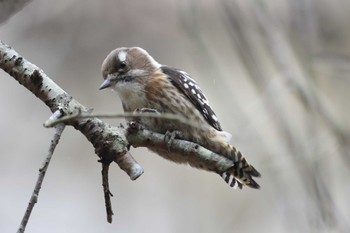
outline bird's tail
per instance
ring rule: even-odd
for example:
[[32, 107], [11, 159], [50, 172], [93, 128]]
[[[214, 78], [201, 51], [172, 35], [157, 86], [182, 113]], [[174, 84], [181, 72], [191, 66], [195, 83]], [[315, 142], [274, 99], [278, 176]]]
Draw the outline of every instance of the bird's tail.
[[234, 147], [229, 144], [226, 144], [225, 149], [222, 154], [226, 157], [233, 161], [234, 165], [230, 168], [224, 172], [220, 174], [227, 184], [228, 183], [231, 187], [237, 187], [241, 189], [243, 185], [253, 188], [257, 189], [261, 186], [252, 178], [254, 177], [261, 177], [260, 173], [251, 165], [248, 162], [241, 153]]
[[218, 131], [212, 128], [208, 129], [203, 127], [203, 131], [200, 132], [201, 137], [195, 138], [190, 138], [190, 141], [197, 143], [210, 150], [232, 161], [233, 165], [225, 171], [215, 171], [232, 187], [237, 187], [241, 189], [243, 186], [247, 186], [256, 189], [260, 188], [259, 184], [254, 180], [254, 177], [261, 177], [260, 173], [251, 165], [247, 161], [240, 151], [239, 151], [229, 143], [231, 136], [229, 133], [222, 131]]
[[237, 187], [241, 189], [243, 185], [253, 188], [257, 189], [261, 186], [252, 178], [254, 177], [261, 177], [260, 173], [251, 165], [250, 165], [241, 152], [236, 149], [236, 148], [229, 144], [229, 137], [226, 136], [228, 133], [221, 131], [212, 131], [212, 136], [205, 146], [212, 151], [225, 157], [233, 162], [233, 166], [223, 172], [219, 172], [219, 173], [225, 181], [227, 183], [232, 187]]

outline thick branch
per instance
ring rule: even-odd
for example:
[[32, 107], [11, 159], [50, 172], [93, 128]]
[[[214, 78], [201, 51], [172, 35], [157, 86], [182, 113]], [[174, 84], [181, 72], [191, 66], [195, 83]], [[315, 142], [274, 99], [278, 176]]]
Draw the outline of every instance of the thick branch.
[[[22, 85], [30, 91], [48, 106], [53, 113], [60, 108], [64, 115], [70, 115], [77, 111], [85, 113], [90, 112], [88, 108], [82, 105], [55, 83], [39, 68], [25, 59], [21, 56], [9, 46], [0, 41], [0, 67], [18, 81]], [[92, 143], [95, 149], [95, 153], [105, 162], [111, 161], [115, 161], [133, 180], [140, 176], [143, 172], [142, 168], [128, 152], [128, 144], [123, 131], [119, 128], [113, 127], [95, 117], [89, 119], [75, 119], [64, 123], [71, 125], [85, 135], [88, 140]]]
[[165, 142], [163, 134], [156, 133], [145, 129], [140, 129], [138, 124], [133, 122], [129, 126], [127, 130], [126, 135], [127, 139], [132, 146], [137, 147], [146, 147], [150, 149], [160, 149], [165, 151], [170, 149], [172, 153], [176, 153], [185, 157], [190, 161], [192, 157], [198, 159], [206, 163], [215, 169], [215, 171], [222, 172], [226, 171], [234, 165], [233, 161], [228, 159], [213, 152], [197, 144], [188, 141], [177, 139], [173, 140], [170, 146]]

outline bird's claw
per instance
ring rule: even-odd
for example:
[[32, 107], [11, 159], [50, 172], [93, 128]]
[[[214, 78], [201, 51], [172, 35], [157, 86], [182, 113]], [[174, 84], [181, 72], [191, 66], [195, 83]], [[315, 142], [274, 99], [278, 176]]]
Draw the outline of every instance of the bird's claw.
[[138, 108], [133, 112], [136, 113], [151, 113], [160, 114], [160, 112], [158, 110], [150, 108]]
[[171, 146], [175, 138], [180, 136], [181, 134], [181, 132], [179, 131], [171, 131], [173, 132], [167, 131], [164, 136], [164, 141], [167, 147], [168, 152], [170, 152]]
[[147, 116], [147, 113], [160, 114], [156, 109], [146, 108], [138, 108], [134, 110], [133, 113], [134, 116], [129, 118], [131, 120], [135, 122], [140, 125], [142, 125], [142, 127], [146, 127], [148, 122], [148, 119], [142, 117], [142, 114], [146, 114]]

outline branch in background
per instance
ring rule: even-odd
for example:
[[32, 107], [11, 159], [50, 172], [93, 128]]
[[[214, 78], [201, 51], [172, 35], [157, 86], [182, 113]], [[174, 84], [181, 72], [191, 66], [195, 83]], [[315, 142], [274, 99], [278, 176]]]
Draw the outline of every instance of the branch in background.
[[48, 167], [55, 149], [59, 142], [59, 140], [66, 125], [62, 124], [58, 124], [55, 128], [55, 133], [52, 140], [51, 139], [51, 143], [48, 154], [44, 162], [42, 167], [39, 170], [39, 175], [33, 192], [27, 207], [25, 214], [22, 219], [20, 226], [17, 232], [18, 233], [22, 233], [24, 232], [30, 216], [35, 204], [37, 203], [37, 201], [42, 184], [43, 181]]
[[[308, 127], [308, 133], [312, 132], [309, 136], [316, 135], [318, 126], [315, 122], [316, 117], [320, 117], [328, 128], [332, 131], [339, 144], [347, 145], [350, 140], [350, 136], [338, 123], [330, 114], [322, 102], [318, 91], [314, 83], [309, 80], [316, 79], [313, 69], [313, 57], [305, 56], [316, 53], [312, 50], [306, 53], [296, 53], [288, 39], [285, 35], [283, 28], [279, 21], [273, 18], [264, 7], [253, 7], [255, 17], [258, 25], [263, 33], [265, 42], [270, 49], [271, 55], [280, 73], [286, 87], [292, 91], [299, 101], [300, 105], [304, 107]], [[317, 161], [308, 164], [307, 159], [294, 156], [295, 162], [302, 177], [310, 177], [304, 180], [307, 189], [314, 194], [313, 202], [315, 202], [316, 209], [311, 211], [316, 215], [309, 216], [311, 222], [315, 221], [319, 221], [328, 226], [334, 226], [339, 219], [336, 216], [336, 207], [331, 195], [327, 182], [323, 181], [324, 177], [324, 169], [328, 166]], [[308, 25], [307, 30], [303, 30], [309, 34], [305, 35], [307, 39], [307, 43], [300, 43], [299, 46], [304, 47], [303, 50], [310, 49], [312, 44], [316, 38], [315, 36], [309, 36], [316, 30], [312, 26]], [[313, 148], [311, 154], [319, 156], [322, 152], [319, 145], [315, 146], [311, 144]], [[312, 13], [306, 10], [305, 17], [312, 18]], [[300, 166], [300, 159], [309, 166], [303, 167]], [[314, 20], [302, 20], [303, 24], [310, 23]], [[344, 157], [348, 159], [348, 151]], [[299, 14], [299, 18], [304, 15]]]
[[24, 7], [32, 1], [30, 0], [1, 0], [0, 3], [0, 24], [4, 23], [5, 22], [13, 15], [19, 11]]

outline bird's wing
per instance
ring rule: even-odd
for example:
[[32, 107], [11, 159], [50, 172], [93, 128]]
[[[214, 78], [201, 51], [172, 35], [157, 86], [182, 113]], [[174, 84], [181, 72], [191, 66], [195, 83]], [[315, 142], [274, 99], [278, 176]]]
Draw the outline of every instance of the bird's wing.
[[218, 131], [222, 131], [220, 124], [214, 112], [210, 106], [207, 99], [195, 81], [185, 72], [175, 68], [164, 66], [162, 66], [161, 69], [163, 73], [167, 75], [169, 79], [173, 84], [176, 87], [189, 98], [189, 99], [193, 104], [201, 113], [208, 123]]

